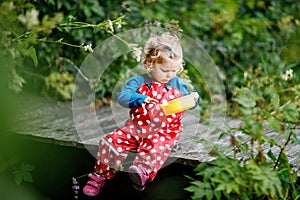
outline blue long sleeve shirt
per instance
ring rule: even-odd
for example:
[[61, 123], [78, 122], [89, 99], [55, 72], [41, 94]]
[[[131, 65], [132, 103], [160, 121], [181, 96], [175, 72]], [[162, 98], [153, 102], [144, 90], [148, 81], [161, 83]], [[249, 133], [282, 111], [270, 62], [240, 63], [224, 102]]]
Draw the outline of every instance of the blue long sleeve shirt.
[[[145, 78], [151, 83], [153, 79], [147, 75], [137, 75], [139, 76], [134, 76], [129, 79], [125, 85], [123, 89], [119, 94], [118, 97], [118, 103], [124, 107], [130, 108], [137, 107], [141, 106], [144, 101], [148, 96], [137, 93], [137, 89], [143, 84], [146, 83]], [[187, 89], [187, 85], [178, 77], [177, 76], [172, 79], [166, 84], [174, 87], [180, 90], [183, 95], [188, 95], [189, 93]], [[200, 100], [200, 98], [199, 98], [195, 106], [199, 104]]]

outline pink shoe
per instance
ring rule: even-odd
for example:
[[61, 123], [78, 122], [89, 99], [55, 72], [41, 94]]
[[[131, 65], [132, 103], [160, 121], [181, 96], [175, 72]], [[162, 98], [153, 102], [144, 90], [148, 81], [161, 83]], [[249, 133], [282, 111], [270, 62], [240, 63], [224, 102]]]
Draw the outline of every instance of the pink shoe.
[[133, 187], [138, 190], [141, 191], [143, 191], [145, 189], [145, 185], [149, 179], [149, 175], [148, 171], [144, 168], [142, 167], [138, 167], [133, 165], [129, 167], [129, 175], [133, 183]]
[[106, 178], [101, 175], [97, 174], [98, 173], [93, 173], [88, 175], [90, 179], [84, 187], [83, 189], [83, 193], [88, 196], [95, 196], [99, 193], [100, 189], [104, 186]]

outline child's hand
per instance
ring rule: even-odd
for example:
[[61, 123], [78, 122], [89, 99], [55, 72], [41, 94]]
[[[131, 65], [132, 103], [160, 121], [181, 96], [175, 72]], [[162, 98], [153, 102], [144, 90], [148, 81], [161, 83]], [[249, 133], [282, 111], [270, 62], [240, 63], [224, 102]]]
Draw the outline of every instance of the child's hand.
[[194, 98], [194, 101], [197, 102], [199, 98], [199, 94], [196, 92], [191, 92], [191, 94]]
[[158, 100], [154, 99], [150, 97], [147, 97], [144, 101], [143, 103], [148, 104], [154, 104], [158, 103]]

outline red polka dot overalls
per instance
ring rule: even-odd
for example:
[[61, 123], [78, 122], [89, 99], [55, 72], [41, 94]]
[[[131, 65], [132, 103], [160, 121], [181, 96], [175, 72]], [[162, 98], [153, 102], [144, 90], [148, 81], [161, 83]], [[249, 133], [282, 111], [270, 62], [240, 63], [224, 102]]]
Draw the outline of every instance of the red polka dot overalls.
[[112, 169], [118, 169], [118, 167], [124, 161], [131, 150], [137, 149], [137, 153], [132, 165], [141, 166], [148, 170], [150, 176], [149, 181], [153, 180], [159, 170], [168, 158], [174, 145], [178, 143], [182, 129], [182, 124], [181, 120], [183, 116], [183, 112], [178, 113], [166, 116], [160, 107], [159, 104], [175, 99], [182, 96], [182, 93], [177, 88], [152, 81], [152, 83], [146, 83], [140, 86], [137, 91], [139, 93], [153, 98], [158, 100], [158, 104], [148, 104], [145, 106], [130, 108], [130, 118], [125, 122], [125, 126], [117, 129], [102, 138], [99, 143], [99, 147], [96, 159], [95, 171], [102, 174], [105, 178], [111, 178], [115, 175], [115, 171]]

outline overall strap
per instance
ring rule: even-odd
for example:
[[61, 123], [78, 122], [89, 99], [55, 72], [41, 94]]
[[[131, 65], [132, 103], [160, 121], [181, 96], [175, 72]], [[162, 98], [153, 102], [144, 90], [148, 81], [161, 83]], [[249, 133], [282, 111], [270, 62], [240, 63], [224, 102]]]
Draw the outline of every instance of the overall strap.
[[153, 88], [152, 87], [152, 78], [148, 76], [150, 75], [146, 74], [142, 74], [142, 75], [144, 79], [144, 83], [146, 84], [149, 89]]

